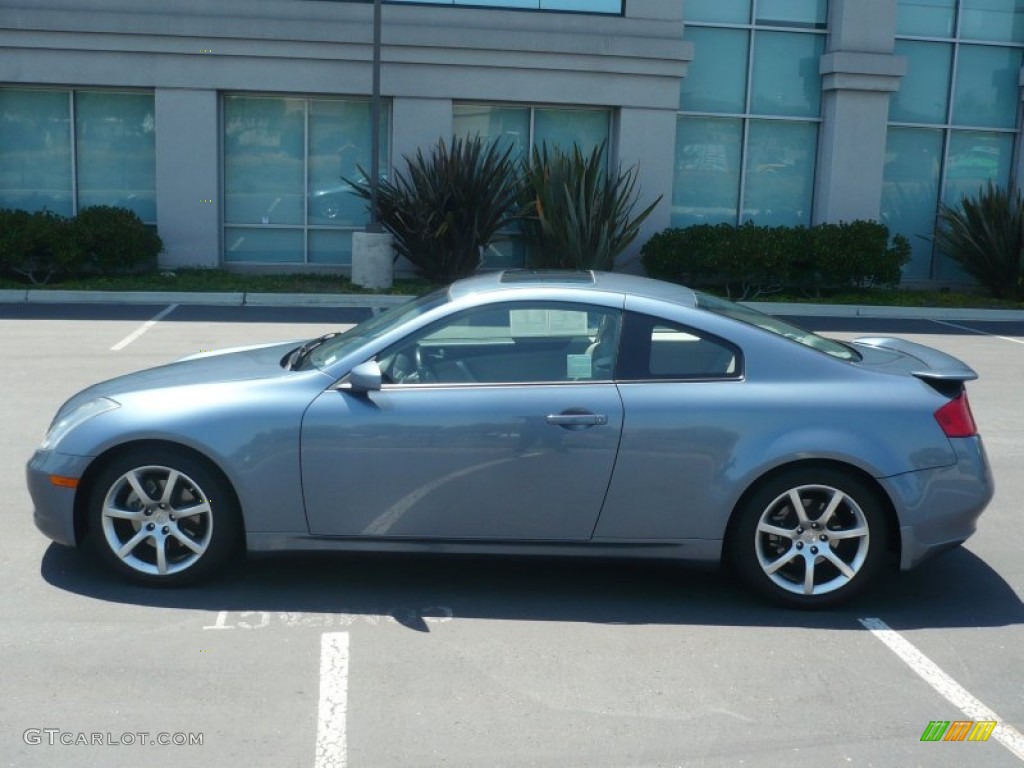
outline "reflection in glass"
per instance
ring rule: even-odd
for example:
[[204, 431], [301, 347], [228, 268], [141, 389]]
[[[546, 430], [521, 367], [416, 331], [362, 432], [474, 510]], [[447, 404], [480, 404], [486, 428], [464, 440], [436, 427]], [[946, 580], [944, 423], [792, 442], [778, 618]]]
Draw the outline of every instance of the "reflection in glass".
[[898, 0], [897, 34], [905, 35], [948, 38], [953, 36], [955, 27], [955, 12], [956, 0]]
[[956, 93], [954, 102], [953, 119], [954, 124], [980, 127], [1015, 128], [1016, 124], [1020, 89], [1019, 81], [1023, 52], [1019, 49], [994, 46], [962, 45], [959, 50], [956, 78]]
[[699, 112], [745, 113], [749, 33], [745, 30], [692, 27], [686, 30], [685, 37], [694, 44], [695, 55], [687, 74], [681, 81], [681, 109]]
[[736, 223], [738, 210], [742, 137], [742, 121], [738, 119], [700, 118], [678, 117], [677, 129], [671, 224], [677, 227], [706, 223]]
[[751, 112], [766, 115], [801, 116], [817, 117], [820, 112], [821, 79], [819, 73], [820, 58], [824, 49], [825, 36], [814, 34], [759, 32], [755, 36]]
[[225, 262], [303, 263], [303, 230], [299, 228], [252, 228], [226, 227], [224, 244]]
[[608, 141], [610, 116], [608, 110], [560, 109], [543, 109], [539, 108], [535, 110], [533, 144], [538, 147], [546, 144], [550, 147], [558, 146], [568, 151], [575, 143], [585, 155], [602, 143]]
[[1024, 43], [1024, 0], [962, 0], [960, 38], [967, 39], [1002, 42]]
[[951, 75], [953, 44], [896, 40], [895, 55], [908, 57], [907, 72], [901, 82], [899, 90], [891, 95], [889, 120], [904, 122], [933, 123], [945, 123], [947, 119], [949, 87]]
[[73, 214], [69, 93], [65, 91], [49, 91], [0, 88], [0, 206], [33, 211], [47, 210], [66, 216]]
[[756, 23], [763, 25], [778, 26], [824, 28], [827, 23], [827, 14], [828, 4], [827, 0], [759, 0], [756, 7], [757, 13]]
[[748, 24], [751, 20], [751, 0], [686, 0], [684, 8], [684, 17], [686, 21], [721, 23]]
[[943, 131], [938, 129], [890, 127], [888, 132], [881, 211], [883, 220], [889, 228], [891, 234], [901, 234], [908, 238], [912, 251], [911, 262], [904, 267], [904, 279], [930, 279], [932, 270], [932, 236], [935, 224], [942, 153]]
[[96, 205], [124, 207], [134, 212], [145, 222], [156, 223], [155, 178], [155, 132], [154, 99], [152, 95], [102, 92], [78, 92], [75, 96], [76, 150], [79, 209]]
[[310, 229], [308, 236], [308, 262], [320, 264], [351, 265], [352, 255], [352, 230], [338, 230]]
[[501, 107], [473, 104], [459, 104], [453, 106], [453, 128], [455, 135], [467, 137], [478, 136], [487, 141], [497, 141], [503, 149], [509, 145], [513, 147], [513, 159], [523, 159], [530, 143], [530, 108]]
[[759, 225], [776, 226], [785, 225], [789, 226], [810, 224], [817, 139], [817, 123], [766, 121], [750, 121], [747, 153], [743, 221], [752, 220]]

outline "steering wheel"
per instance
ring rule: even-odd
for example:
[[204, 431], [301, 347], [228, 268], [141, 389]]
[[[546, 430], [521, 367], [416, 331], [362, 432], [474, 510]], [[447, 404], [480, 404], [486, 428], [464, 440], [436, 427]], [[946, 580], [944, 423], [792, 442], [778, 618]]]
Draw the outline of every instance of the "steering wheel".
[[437, 377], [429, 362], [429, 358], [428, 354], [424, 352], [423, 347], [417, 344], [415, 350], [415, 361], [418, 380], [422, 383], [433, 382], [437, 382]]

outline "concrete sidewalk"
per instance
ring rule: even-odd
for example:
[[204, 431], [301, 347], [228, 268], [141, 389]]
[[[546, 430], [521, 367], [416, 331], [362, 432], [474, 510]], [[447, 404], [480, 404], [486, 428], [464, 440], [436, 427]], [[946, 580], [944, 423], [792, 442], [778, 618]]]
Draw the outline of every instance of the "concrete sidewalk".
[[[0, 303], [73, 304], [129, 304], [279, 307], [331, 307], [383, 309], [399, 305], [414, 297], [406, 295], [226, 292], [217, 293], [191, 292], [27, 290], [0, 290]], [[1024, 321], [1024, 310], [856, 305], [768, 302], [740, 302], [745, 305], [772, 314], [817, 317], [849, 317], [978, 321]]]

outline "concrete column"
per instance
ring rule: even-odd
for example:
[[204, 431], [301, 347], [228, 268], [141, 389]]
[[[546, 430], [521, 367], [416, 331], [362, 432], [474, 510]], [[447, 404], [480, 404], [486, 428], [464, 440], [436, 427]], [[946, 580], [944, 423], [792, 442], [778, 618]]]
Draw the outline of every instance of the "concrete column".
[[815, 188], [814, 223], [846, 221], [861, 219], [878, 220], [880, 213], [890, 92], [897, 91], [906, 67], [905, 59], [892, 55], [895, 39], [897, 0], [832, 0], [830, 7], [830, 35], [828, 52], [821, 59], [820, 70], [823, 80], [822, 118]]
[[389, 289], [393, 286], [394, 266], [393, 236], [388, 232], [375, 233], [358, 231], [353, 233], [353, 245], [351, 275], [352, 283], [363, 288], [381, 290]]
[[403, 156], [414, 156], [417, 149], [421, 149], [426, 153], [439, 139], [450, 140], [453, 131], [452, 100], [441, 98], [421, 98], [395, 97], [392, 103], [392, 147], [391, 154], [392, 166], [404, 172]]
[[156, 195], [158, 231], [164, 243], [164, 252], [160, 257], [161, 267], [179, 267], [188, 266], [217, 267], [220, 263], [219, 137], [218, 94], [212, 90], [156, 88], [155, 93], [156, 146]]

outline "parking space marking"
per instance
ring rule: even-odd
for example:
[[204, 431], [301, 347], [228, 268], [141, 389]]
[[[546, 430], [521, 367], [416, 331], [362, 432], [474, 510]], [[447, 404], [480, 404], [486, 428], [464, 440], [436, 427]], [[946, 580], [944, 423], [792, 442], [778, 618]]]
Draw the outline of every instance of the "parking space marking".
[[347, 764], [347, 750], [346, 727], [349, 656], [349, 640], [347, 632], [330, 632], [321, 634], [320, 683], [315, 768], [344, 768]]
[[947, 321], [933, 320], [932, 322], [942, 325], [972, 332], [976, 334], [983, 335], [1014, 343], [1024, 344], [1024, 340], [993, 334], [970, 327]]
[[892, 651], [935, 690], [974, 721], [997, 721], [998, 723], [991, 735], [1020, 760], [1024, 762], [1024, 734], [1010, 725], [953, 679], [911, 643], [879, 618], [859, 618], [859, 622]]
[[171, 304], [122, 340], [110, 348], [110, 351], [119, 351], [127, 346], [137, 339], [151, 328], [157, 323], [178, 308], [179, 304]]

